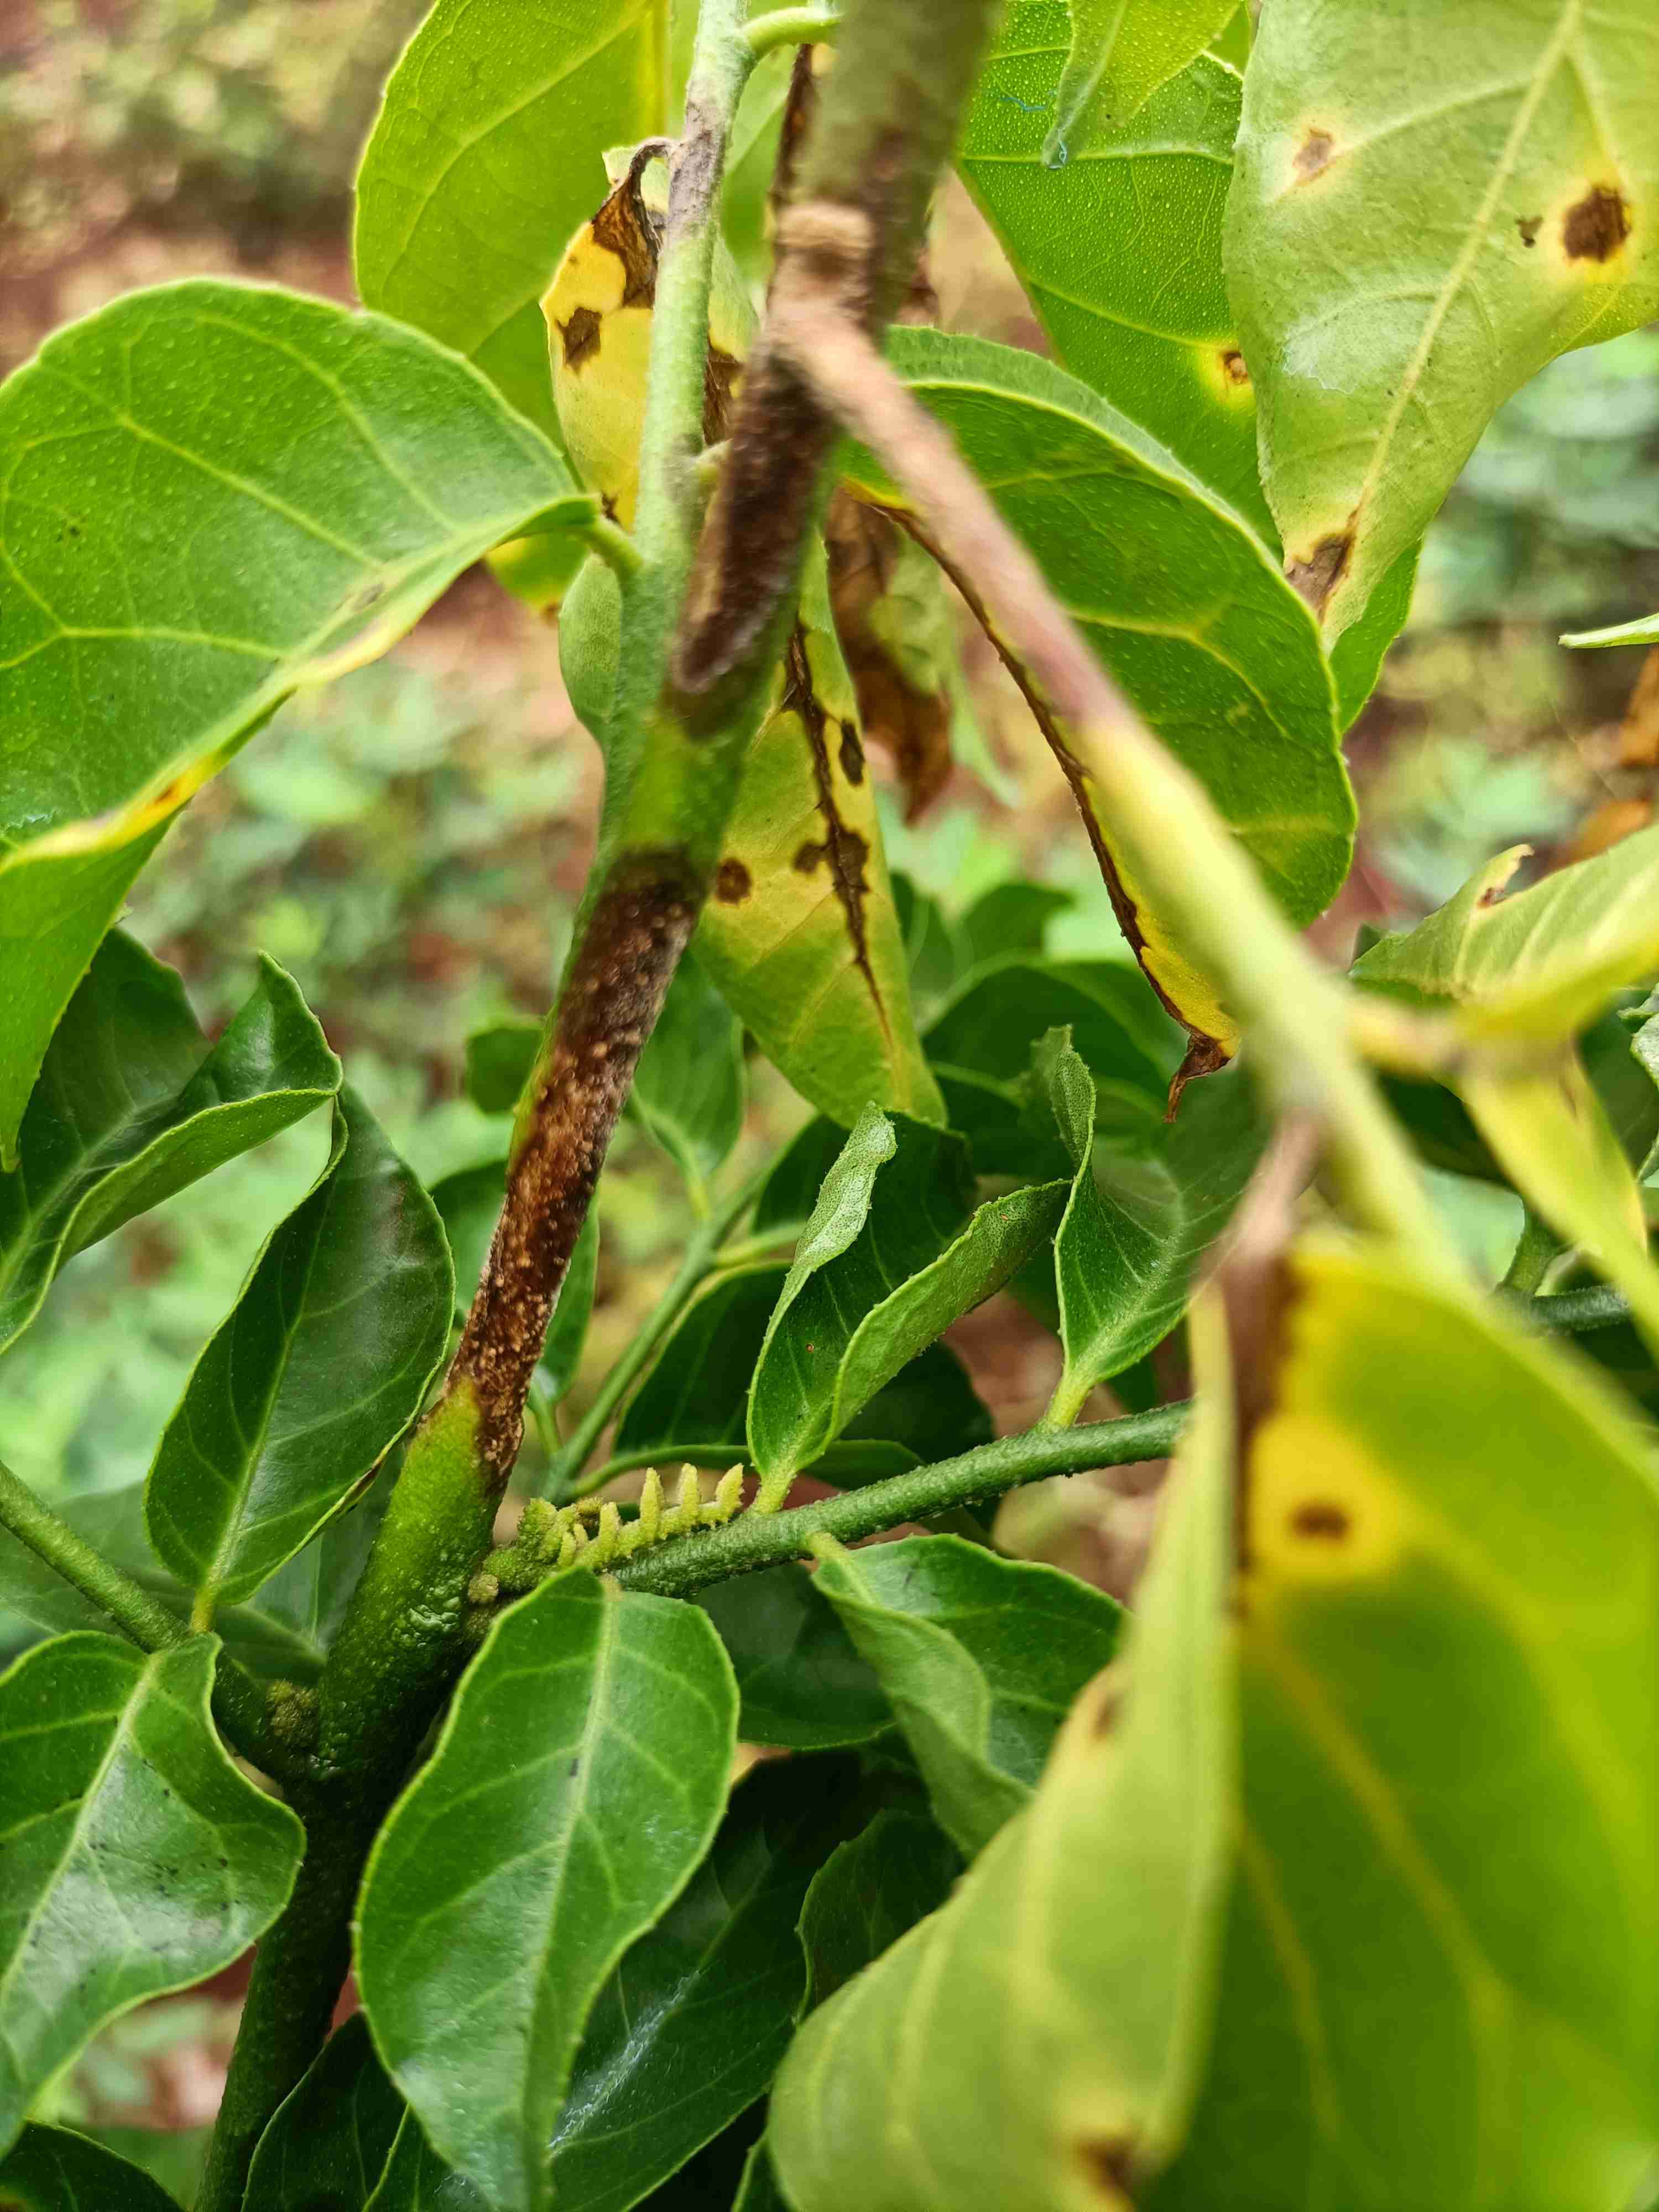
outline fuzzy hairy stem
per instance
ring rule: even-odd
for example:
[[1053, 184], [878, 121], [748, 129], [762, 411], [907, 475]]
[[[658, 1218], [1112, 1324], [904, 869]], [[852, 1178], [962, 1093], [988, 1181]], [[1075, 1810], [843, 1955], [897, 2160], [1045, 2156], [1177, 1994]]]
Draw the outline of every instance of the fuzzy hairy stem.
[[[0, 1462], [0, 1522], [42, 1561], [99, 1607], [137, 1646], [149, 1652], [172, 1649], [190, 1640], [193, 1633], [187, 1623], [107, 1561], [39, 1499], [11, 1470]], [[216, 1663], [212, 1704], [215, 1718], [232, 1748], [278, 1780], [289, 1778], [296, 1766], [292, 1753], [271, 1729], [265, 1692], [222, 1648]]]
[[912, 1521], [928, 1521], [953, 1510], [999, 1498], [1012, 1489], [1039, 1480], [1168, 1456], [1190, 1408], [1185, 1402], [1063, 1431], [1036, 1429], [982, 1446], [961, 1455], [775, 1515], [746, 1513], [720, 1529], [671, 1541], [641, 1553], [615, 1570], [617, 1579], [629, 1589], [682, 1597], [715, 1582], [805, 1556], [815, 1536], [827, 1534], [848, 1544]]
[[830, 200], [790, 211], [785, 261], [801, 276], [773, 313], [774, 339], [835, 418], [876, 453], [953, 569], [969, 580], [996, 638], [1074, 748], [1104, 813], [1148, 886], [1241, 1018], [1279, 1110], [1318, 1121], [1347, 1200], [1373, 1230], [1403, 1241], [1451, 1273], [1462, 1267], [1431, 1206], [1412, 1158], [1349, 1040], [1346, 989], [1317, 964], [1267, 896], [1201, 786], [1139, 721], [1054, 599], [1037, 566], [966, 465], [948, 434], [915, 399], [871, 341], [854, 310], [870, 251], [860, 212]]

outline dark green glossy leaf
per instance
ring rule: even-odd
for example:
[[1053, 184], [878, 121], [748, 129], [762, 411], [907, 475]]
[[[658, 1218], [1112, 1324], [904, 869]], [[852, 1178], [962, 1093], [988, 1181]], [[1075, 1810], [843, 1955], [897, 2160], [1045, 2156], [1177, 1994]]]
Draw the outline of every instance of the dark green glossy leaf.
[[550, 1581], [499, 1619], [462, 1680], [436, 1751], [382, 1827], [364, 1881], [356, 1926], [358, 1978], [379, 2052], [441, 2155], [476, 2183], [503, 2212], [536, 2212], [549, 2198], [547, 2151], [589, 2008], [623, 1953], [673, 1902], [705, 1852], [724, 1804], [738, 1704], [730, 1664], [706, 1614], [684, 1602], [623, 1594], [612, 1583], [581, 1574]]
[[728, 1158], [742, 1132], [746, 1101], [742, 1027], [705, 975], [693, 951], [682, 957], [665, 1006], [640, 1058], [629, 1102], [631, 1109], [675, 1162], [696, 1206], [707, 1208], [710, 1180]]
[[1048, 924], [1073, 907], [1072, 894], [1046, 885], [1021, 880], [998, 884], [983, 894], [964, 915], [959, 927], [969, 966], [977, 967], [1012, 953], [1042, 957]]
[[534, 1063], [543, 1033], [543, 1024], [530, 1018], [511, 1018], [489, 1024], [469, 1036], [465, 1047], [465, 1086], [468, 1096], [485, 1113], [512, 1114]]
[[146, 1999], [185, 1986], [226, 1966], [271, 1923], [287, 1899], [301, 1854], [302, 1833], [295, 1816], [245, 1779], [220, 1745], [208, 1713], [217, 1639], [205, 1637], [150, 1656], [107, 1636], [68, 1634], [22, 1656], [0, 1681], [0, 2144], [11, 2142], [38, 2094], [104, 2024]]
[[434, 1206], [349, 1085], [337, 1100], [333, 1152], [319, 1184], [266, 1243], [233, 1311], [206, 1346], [158, 1447], [145, 1489], [147, 1527], [158, 1556], [191, 1589], [198, 1617], [210, 1619], [215, 1605], [247, 1598], [333, 1516], [416, 1413], [444, 1351], [453, 1300], [452, 1267]]
[[846, 1142], [846, 1130], [823, 1115], [807, 1121], [786, 1147], [770, 1171], [756, 1205], [751, 1223], [756, 1234], [789, 1232], [798, 1234], [811, 1214], [821, 1187]]
[[767, 2140], [763, 2137], [752, 2148], [744, 2166], [743, 2178], [731, 2212], [790, 2212], [780, 2189]]
[[750, 1385], [769, 1318], [787, 1273], [781, 1266], [768, 1266], [733, 1271], [719, 1278], [689, 1309], [629, 1403], [616, 1435], [616, 1450], [628, 1454], [660, 1450], [665, 1459], [697, 1445], [731, 1444], [735, 1458], [744, 1456], [745, 1411]]
[[811, 2015], [774, 2085], [768, 2136], [793, 2212], [1060, 2212], [1114, 2204], [1099, 2183], [1120, 2170], [1114, 2147], [1176, 2142], [1202, 2061], [1205, 2016], [1228, 1860], [1232, 1767], [1230, 1443], [1217, 1394], [1182, 1440], [1183, 1463], [1139, 1598], [1127, 1657], [1090, 1683], [1055, 1742], [1030, 1809], [1007, 1821], [942, 1906]]
[[290, 978], [272, 962], [261, 961], [258, 987], [213, 1045], [191, 1015], [179, 976], [121, 932], [105, 939], [58, 1025], [22, 1120], [16, 1170], [0, 1176], [0, 1349], [15, 1340], [39, 1310], [54, 1274], [69, 1258], [191, 1182], [311, 1112], [339, 1088], [340, 1066]]
[[835, 1612], [817, 1589], [815, 1576], [793, 1562], [711, 1586], [698, 1599], [720, 1632], [733, 1666], [740, 1695], [739, 1735], [747, 1741], [802, 1751], [829, 1749], [866, 1741], [894, 1726], [894, 1715], [873, 1670], [854, 1649]]
[[8, 2212], [178, 2212], [174, 2201], [159, 2184], [135, 2166], [82, 2135], [63, 2129], [30, 2124], [25, 2128], [9, 2154], [0, 2160], [0, 2205]]
[[0, 724], [24, 734], [9, 753], [0, 824], [0, 1162], [11, 1165], [20, 1117], [53, 1028], [164, 823], [298, 686], [316, 684], [386, 650], [461, 570], [524, 521], [570, 501], [572, 514], [592, 512], [553, 449], [469, 367], [400, 324], [281, 291], [200, 280], [131, 294], [58, 332], [0, 388], [8, 573], [0, 584], [6, 663], [0, 673]]
[[[1070, 1177], [1073, 1171], [1071, 1159], [1046, 1117], [1032, 1112], [1024, 1083], [1006, 1082], [941, 1066], [938, 1072], [951, 1129], [968, 1138], [976, 1173], [987, 1176], [1007, 1176], [1030, 1182], [1045, 1182]], [[1144, 1140], [1153, 1127], [1152, 1101], [1137, 1097], [1124, 1121]], [[1047, 1255], [1037, 1255], [1031, 1264], [1046, 1262]]]
[[763, 1494], [775, 1498], [847, 1425], [881, 1387], [955, 1319], [1000, 1288], [1055, 1224], [1064, 1203], [1065, 1186], [1046, 1184], [991, 1200], [969, 1218], [969, 1158], [962, 1139], [870, 1108], [861, 1117], [823, 1184], [769, 1324], [750, 1395], [748, 1429], [750, 1456], [763, 1477]]
[[1188, 1088], [1156, 1152], [1145, 1159], [1095, 1158], [1093, 1086], [1087, 1069], [1062, 1032], [1051, 1032], [1036, 1051], [1036, 1073], [1076, 1166], [1074, 1186], [1054, 1244], [1065, 1367], [1048, 1416], [1061, 1425], [1077, 1419], [1091, 1391], [1140, 1358], [1164, 1338], [1185, 1310], [1197, 1268], [1237, 1207], [1267, 1140], [1267, 1130], [1247, 1081], [1236, 1073], [1218, 1074]]
[[918, 890], [907, 876], [896, 872], [890, 878], [909, 969], [912, 994], [920, 1012], [925, 1014], [949, 993], [969, 963], [959, 927], [931, 896]]
[[1143, 981], [1132, 969], [1126, 975], [1133, 993], [1109, 996], [1109, 982], [1088, 963], [1049, 962], [1016, 953], [969, 975], [932, 1024], [923, 1041], [931, 1059], [950, 1069], [1015, 1084], [1025, 1079], [1036, 1043], [1052, 1028], [1070, 1027], [1075, 1045], [1098, 1083], [1117, 1096], [1130, 1092], [1132, 1107], [1144, 1098], [1161, 1114], [1170, 1068], [1161, 1050], [1170, 1028]]
[[1263, 15], [1246, 79], [1224, 250], [1230, 287], [1259, 396], [1262, 479], [1283, 535], [1287, 564], [1334, 635], [1354, 619], [1399, 555], [1420, 538], [1498, 405], [1559, 352], [1638, 326], [1659, 310], [1659, 161], [1650, 120], [1659, 87], [1659, 23], [1648, 10], [1582, 9], [1569, 0], [1492, 1], [1449, 12], [1436, 0], [1277, 0]]
[[946, 1899], [961, 1868], [960, 1857], [938, 1826], [913, 1813], [889, 1808], [857, 1836], [841, 1844], [812, 1882], [801, 1915], [799, 1933], [808, 1966], [807, 2010], [822, 2003]]
[[607, 193], [604, 150], [659, 133], [670, 125], [666, 9], [660, 0], [563, 0], [553, 15], [536, 0], [510, 0], [482, 11], [467, 0], [439, 0], [393, 70], [359, 172], [354, 252], [358, 289], [365, 303], [417, 326], [477, 363], [518, 410], [556, 437], [545, 329], [538, 304], [572, 236]]
[[1006, 1559], [954, 1536], [934, 1535], [833, 1553], [817, 1567], [817, 1590], [835, 1607], [856, 1648], [875, 1670], [921, 1768], [939, 1824], [969, 1858], [1029, 1800], [1060, 1722], [1083, 1685], [1112, 1659], [1120, 1633], [1122, 1609], [1103, 1593], [1052, 1567]]
[[1071, 132], [1063, 164], [1043, 159], [1072, 40], [1066, 0], [1012, 0], [979, 82], [958, 161], [965, 182], [997, 234], [1062, 364], [1147, 430], [1266, 534], [1273, 528], [1256, 470], [1255, 397], [1239, 349], [1221, 263], [1224, 223], [1242, 95], [1238, 76], [1220, 62], [1200, 58], [1156, 93], [1137, 116], [1112, 125], [1097, 118]]
[[405, 2108], [374, 2055], [366, 2019], [358, 2013], [341, 2026], [269, 2123], [256, 2148], [241, 2212], [363, 2212], [386, 2167]]
[[427, 2142], [413, 2112], [405, 2113], [382, 2177], [365, 2212], [491, 2212], [484, 2196], [471, 2181], [448, 2167]]
[[855, 1760], [830, 1759], [763, 1764], [740, 1784], [713, 1847], [684, 1892], [653, 1929], [634, 1944], [595, 2002], [553, 2141], [554, 2201], [568, 2212], [626, 2212], [764, 2093], [789, 2041], [802, 2002], [805, 1974], [797, 1924], [811, 1884], [831, 1851], [867, 1816], [868, 1799]]
[[[477, 1288], [504, 1200], [506, 1163], [504, 1159], [455, 1171], [432, 1186], [430, 1194], [442, 1222], [454, 1266], [456, 1318], [464, 1319]], [[565, 1273], [538, 1367], [538, 1380], [553, 1403], [563, 1395], [575, 1378], [590, 1321], [596, 1284], [599, 1249], [598, 1209], [590, 1206]]]

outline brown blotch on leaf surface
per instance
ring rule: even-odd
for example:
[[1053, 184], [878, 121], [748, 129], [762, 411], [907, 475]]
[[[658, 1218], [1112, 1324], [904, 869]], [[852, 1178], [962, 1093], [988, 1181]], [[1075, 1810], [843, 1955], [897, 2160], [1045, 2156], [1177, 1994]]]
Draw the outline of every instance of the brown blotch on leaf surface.
[[1622, 195], [1614, 188], [1599, 185], [1589, 187], [1583, 198], [1568, 210], [1563, 222], [1563, 242], [1569, 259], [1591, 259], [1599, 263], [1607, 261], [1628, 240], [1632, 226], [1629, 208]]
[[1351, 1534], [1352, 1522], [1346, 1510], [1331, 1500], [1310, 1499], [1297, 1506], [1291, 1517], [1291, 1527], [1297, 1536], [1318, 1541], [1341, 1542]]
[[1294, 166], [1298, 178], [1304, 181], [1310, 180], [1321, 174], [1329, 164], [1334, 149], [1334, 140], [1330, 133], [1322, 129], [1315, 128], [1310, 130], [1297, 152]]
[[582, 305], [575, 308], [565, 322], [558, 325], [565, 366], [571, 370], [578, 369], [599, 349], [602, 319], [593, 309]]
[[1352, 529], [1320, 539], [1305, 561], [1287, 561], [1285, 572], [1293, 588], [1321, 616], [1351, 563], [1354, 541]]
[[849, 783], [856, 787], [862, 783], [865, 772], [865, 760], [856, 726], [851, 721], [844, 720], [841, 722], [842, 736], [838, 754], [842, 772]]
[[726, 904], [739, 904], [750, 896], [753, 887], [752, 876], [745, 864], [732, 856], [720, 860], [714, 879], [714, 894], [718, 902]]
[[1242, 351], [1236, 347], [1224, 349], [1220, 357], [1222, 371], [1225, 380], [1230, 384], [1242, 388], [1250, 383], [1249, 371]]
[[1082, 2139], [1076, 2145], [1077, 2154], [1092, 2181], [1104, 2192], [1106, 2203], [1114, 2206], [1133, 2206], [1133, 2144], [1130, 2136], [1121, 2136]]
[[1528, 248], [1534, 247], [1543, 222], [1543, 216], [1540, 215], [1535, 216], [1517, 218], [1516, 227], [1523, 245]]

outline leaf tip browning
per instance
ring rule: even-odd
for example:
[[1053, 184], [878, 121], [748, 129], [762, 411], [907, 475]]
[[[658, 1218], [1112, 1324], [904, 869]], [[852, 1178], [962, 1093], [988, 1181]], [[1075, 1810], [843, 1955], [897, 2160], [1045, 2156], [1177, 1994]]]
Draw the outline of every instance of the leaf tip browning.
[[1350, 569], [1356, 541], [1356, 530], [1352, 520], [1343, 532], [1330, 533], [1317, 540], [1304, 557], [1288, 559], [1284, 571], [1289, 582], [1316, 615], [1322, 617], [1338, 587]]

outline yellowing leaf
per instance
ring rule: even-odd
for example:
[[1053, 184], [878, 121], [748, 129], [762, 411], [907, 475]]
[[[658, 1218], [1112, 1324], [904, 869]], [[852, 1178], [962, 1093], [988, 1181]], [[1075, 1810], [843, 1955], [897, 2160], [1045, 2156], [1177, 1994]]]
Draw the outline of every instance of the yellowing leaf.
[[1558, 353], [1638, 326], [1659, 309], [1659, 11], [1566, 0], [1275, 0], [1264, 10], [1248, 72], [1225, 245], [1230, 286], [1258, 400], [1263, 482], [1285, 542], [1287, 570], [1334, 635], [1357, 620], [1387, 569], [1419, 538], [1497, 407]]

